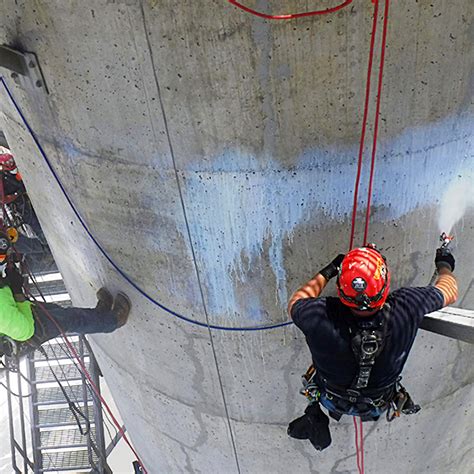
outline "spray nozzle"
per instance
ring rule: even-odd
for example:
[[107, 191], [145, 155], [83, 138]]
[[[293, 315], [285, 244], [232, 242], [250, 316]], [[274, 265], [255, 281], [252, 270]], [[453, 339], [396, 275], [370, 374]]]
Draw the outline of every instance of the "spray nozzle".
[[448, 249], [448, 248], [451, 243], [453, 239], [454, 241], [454, 236], [450, 236], [444, 232], [440, 235], [441, 249]]

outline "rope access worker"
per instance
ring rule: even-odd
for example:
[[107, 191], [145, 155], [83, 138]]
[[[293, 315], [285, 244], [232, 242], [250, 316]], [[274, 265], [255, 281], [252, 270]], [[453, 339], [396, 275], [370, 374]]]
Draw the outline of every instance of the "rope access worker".
[[[385, 411], [389, 422], [401, 413], [411, 414], [419, 410], [400, 383], [400, 376], [424, 316], [454, 302], [457, 297], [457, 282], [452, 273], [456, 262], [450, 251], [437, 250], [435, 260], [438, 276], [434, 286], [414, 288], [401, 288], [389, 294], [390, 277], [385, 258], [372, 244], [338, 256], [307, 283], [295, 292], [289, 302], [288, 311], [295, 324], [304, 334], [312, 356], [313, 364], [304, 377], [305, 389], [301, 392], [306, 395], [310, 402], [303, 416], [291, 422], [288, 428], [289, 436], [299, 439], [308, 439], [318, 451], [330, 446], [329, 418], [321, 411], [321, 404], [335, 420], [339, 420], [343, 414], [358, 416], [364, 421], [376, 421]], [[332, 277], [337, 277], [337, 287], [338, 297], [320, 297], [321, 292]]]
[[91, 334], [96, 333], [109, 333], [121, 327], [127, 322], [131, 304], [127, 296], [119, 292], [114, 300], [108, 289], [102, 288], [97, 292], [98, 302], [95, 308], [62, 307], [52, 303], [35, 304], [26, 298], [23, 291], [24, 278], [16, 267], [9, 265], [6, 270], [6, 278], [0, 278], [0, 356], [4, 354], [10, 355], [16, 344], [18, 350], [17, 355], [23, 355], [36, 349], [43, 343], [60, 335], [62, 331], [66, 333]]

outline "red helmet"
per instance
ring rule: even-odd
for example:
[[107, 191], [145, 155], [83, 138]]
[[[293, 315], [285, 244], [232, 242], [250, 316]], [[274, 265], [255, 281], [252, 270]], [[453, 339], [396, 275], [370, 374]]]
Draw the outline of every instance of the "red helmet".
[[352, 308], [363, 311], [367, 311], [380, 309], [383, 305], [388, 297], [390, 282], [390, 274], [387, 267], [385, 257], [372, 245], [359, 248], [350, 251], [343, 259], [337, 281], [337, 291], [342, 303]]
[[10, 171], [15, 170], [16, 166], [13, 155], [9, 153], [2, 153], [0, 150], [0, 166], [3, 170]]

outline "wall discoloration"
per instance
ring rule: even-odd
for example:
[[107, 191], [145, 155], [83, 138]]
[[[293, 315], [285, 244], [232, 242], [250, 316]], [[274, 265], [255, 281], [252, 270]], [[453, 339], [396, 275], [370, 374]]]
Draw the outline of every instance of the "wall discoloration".
[[[284, 169], [275, 162], [268, 161], [262, 170], [259, 159], [232, 150], [201, 167], [192, 163], [182, 177], [185, 201], [200, 270], [206, 283], [209, 310], [214, 316], [226, 315], [241, 322], [246, 320], [266, 322], [269, 316], [267, 306], [273, 298], [280, 317], [285, 317], [285, 309], [288, 298], [287, 279], [288, 259], [294, 259], [295, 232], [305, 233], [317, 228], [317, 238], [324, 240], [330, 226], [339, 226], [341, 232], [348, 232], [352, 206], [355, 171], [352, 161], [358, 150], [354, 147], [350, 150], [345, 148], [307, 151], [292, 169]], [[438, 207], [448, 186], [472, 174], [471, 158], [455, 152], [460, 143], [471, 142], [469, 126], [458, 125], [456, 135], [445, 141], [446, 131], [454, 127], [457, 120], [449, 119], [434, 126], [420, 127], [392, 140], [381, 142], [372, 204], [374, 221], [392, 222], [418, 209], [433, 205]], [[360, 212], [365, 213], [368, 172], [366, 164], [361, 182]], [[263, 279], [264, 261], [269, 262], [273, 275], [274, 282]], [[244, 305], [240, 306], [236, 293], [240, 286], [247, 287]], [[325, 255], [315, 258], [313, 272], [329, 258]], [[263, 295], [258, 281], [267, 281], [270, 286], [267, 295]], [[371, 234], [370, 239], [377, 240], [377, 234]], [[301, 279], [309, 276], [301, 272]]]

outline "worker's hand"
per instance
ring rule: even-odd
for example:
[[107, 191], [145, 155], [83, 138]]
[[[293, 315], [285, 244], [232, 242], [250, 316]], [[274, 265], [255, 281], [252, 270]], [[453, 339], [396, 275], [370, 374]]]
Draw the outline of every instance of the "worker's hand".
[[23, 293], [24, 278], [15, 266], [11, 268], [7, 268], [6, 273], [8, 282], [11, 289], [14, 295], [19, 295]]
[[454, 271], [455, 265], [455, 258], [449, 250], [439, 248], [436, 250], [435, 265], [437, 270], [440, 270], [442, 268], [446, 268], [450, 270], [450, 271]]
[[328, 281], [337, 275], [339, 271], [339, 269], [345, 256], [344, 254], [339, 254], [336, 258], [319, 272]]

